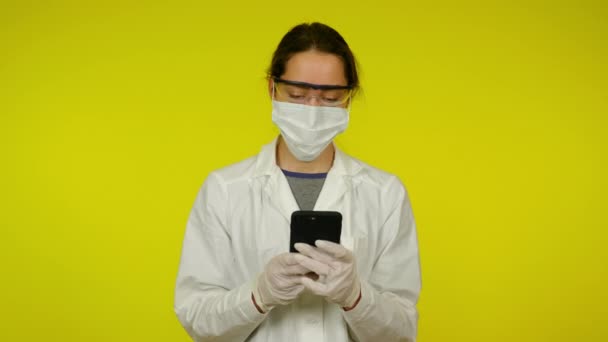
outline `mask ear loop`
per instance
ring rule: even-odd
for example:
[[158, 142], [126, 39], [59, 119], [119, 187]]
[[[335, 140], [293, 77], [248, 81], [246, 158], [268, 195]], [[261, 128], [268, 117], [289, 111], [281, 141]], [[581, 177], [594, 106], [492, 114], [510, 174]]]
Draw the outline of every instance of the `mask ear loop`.
[[271, 80], [272, 84], [272, 100], [275, 101], [275, 89], [276, 85], [274, 81], [275, 80]]
[[351, 95], [348, 100], [347, 112], [350, 113], [351, 109], [352, 101], [352, 95]]

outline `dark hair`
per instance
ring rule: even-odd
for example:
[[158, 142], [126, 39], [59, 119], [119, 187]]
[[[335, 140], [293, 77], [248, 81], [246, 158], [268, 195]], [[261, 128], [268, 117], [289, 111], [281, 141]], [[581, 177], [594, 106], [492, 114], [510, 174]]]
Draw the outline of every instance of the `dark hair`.
[[355, 57], [343, 37], [334, 29], [322, 23], [314, 22], [300, 24], [294, 27], [283, 37], [273, 55], [272, 61], [267, 73], [268, 78], [276, 77], [280, 77], [284, 74], [287, 62], [296, 53], [312, 50], [333, 54], [341, 58], [344, 65], [344, 71], [348, 84], [356, 91], [360, 87]]

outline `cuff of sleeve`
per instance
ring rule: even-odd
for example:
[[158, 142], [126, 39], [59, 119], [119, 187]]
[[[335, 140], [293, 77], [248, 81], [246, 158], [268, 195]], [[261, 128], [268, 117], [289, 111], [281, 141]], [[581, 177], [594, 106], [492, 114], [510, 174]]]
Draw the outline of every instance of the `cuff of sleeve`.
[[[266, 314], [261, 314], [255, 306], [254, 302], [252, 300], [252, 294], [256, 284], [255, 280], [244, 284], [240, 287], [239, 292], [239, 304], [240, 310], [244, 317], [248, 320], [253, 322], [258, 321], [262, 321], [266, 316]], [[266, 313], [269, 311], [263, 311]]]
[[350, 304], [351, 305], [346, 306], [344, 306], [341, 308], [345, 311], [349, 311], [353, 309], [357, 306], [360, 301], [361, 297], [361, 288], [360, 281], [359, 281], [354, 291], [353, 290], [352, 300], [346, 302]]
[[269, 306], [264, 304], [262, 300], [261, 296], [259, 292], [258, 282], [260, 277], [263, 275], [261, 274], [260, 274], [256, 276], [252, 282], [252, 294], [254, 298], [252, 298], [252, 302], [255, 299], [254, 307], [256, 303], [258, 308], [262, 310], [264, 314], [269, 312], [270, 310], [274, 308], [274, 306]]
[[364, 318], [372, 307], [373, 307], [376, 300], [377, 293], [375, 289], [365, 281], [361, 279], [361, 286], [360, 290], [361, 292], [361, 296], [357, 304], [351, 309], [347, 311], [343, 311], [343, 315], [347, 321], [356, 322], [364, 319]]

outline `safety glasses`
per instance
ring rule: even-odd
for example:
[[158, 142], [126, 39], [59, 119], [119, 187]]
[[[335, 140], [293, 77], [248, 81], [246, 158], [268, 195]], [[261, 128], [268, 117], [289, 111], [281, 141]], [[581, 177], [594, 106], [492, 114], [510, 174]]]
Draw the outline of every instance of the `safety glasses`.
[[350, 98], [352, 94], [352, 86], [334, 85], [320, 85], [297, 81], [286, 80], [276, 77], [273, 78], [276, 94], [282, 99], [294, 103], [305, 104], [310, 103], [311, 98], [317, 98], [318, 102], [323, 106], [335, 107], [344, 105]]

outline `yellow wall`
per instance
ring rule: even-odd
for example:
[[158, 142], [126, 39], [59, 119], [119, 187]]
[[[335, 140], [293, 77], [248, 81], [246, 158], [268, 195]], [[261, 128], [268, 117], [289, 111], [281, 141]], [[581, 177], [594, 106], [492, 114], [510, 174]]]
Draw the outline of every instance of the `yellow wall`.
[[352, 108], [351, 126], [338, 141], [344, 150], [368, 162], [400, 176], [409, 189], [418, 223], [424, 286], [420, 303], [420, 341], [608, 341], [607, 258], [607, 221], [608, 8], [604, 1], [439, 1], [415, 3], [376, 1], [265, 1], [261, 2], [207, 1], [138, 2], [0, 1], [0, 312], [0, 341], [188, 341], [172, 310], [173, 288], [186, 219], [199, 186], [210, 171], [252, 155], [275, 136], [263, 78], [273, 50], [284, 33], [298, 22], [318, 20], [332, 25], [344, 35], [360, 60], [364, 91]]

